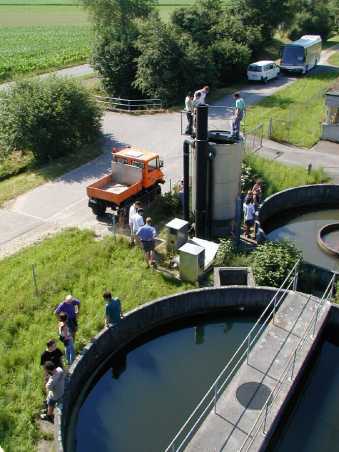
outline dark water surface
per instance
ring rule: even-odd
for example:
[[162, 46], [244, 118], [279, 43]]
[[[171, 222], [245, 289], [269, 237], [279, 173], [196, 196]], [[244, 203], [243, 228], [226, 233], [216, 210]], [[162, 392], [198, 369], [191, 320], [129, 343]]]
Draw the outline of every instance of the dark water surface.
[[277, 432], [275, 440], [269, 448], [269, 452], [335, 452], [339, 450], [339, 351], [338, 334], [336, 329], [335, 335], [327, 333], [318, 350], [309, 371], [300, 388], [292, 409], [287, 418], [282, 420]]
[[319, 230], [327, 224], [339, 221], [339, 209], [328, 209], [326, 210], [320, 210], [313, 212], [302, 212], [298, 214], [294, 211], [288, 219], [288, 214], [282, 215], [279, 222], [273, 226], [271, 231], [267, 235], [270, 240], [278, 240], [285, 239], [294, 243], [298, 249], [302, 251], [304, 260], [309, 263], [322, 267], [329, 270], [339, 270], [339, 258], [329, 255], [319, 247], [317, 240]]
[[197, 328], [190, 326], [165, 334], [139, 346], [127, 354], [126, 367], [117, 379], [112, 377], [112, 369], [107, 370], [92, 389], [81, 407], [76, 428], [77, 452], [158, 452], [165, 449], [215, 379], [252, 327], [257, 318], [245, 316], [223, 316], [215, 322], [211, 321]]

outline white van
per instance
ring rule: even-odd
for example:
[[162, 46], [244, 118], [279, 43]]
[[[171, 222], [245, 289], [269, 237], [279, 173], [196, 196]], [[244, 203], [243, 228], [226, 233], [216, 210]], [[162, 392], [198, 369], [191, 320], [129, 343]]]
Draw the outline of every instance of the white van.
[[261, 81], [266, 82], [279, 76], [280, 70], [279, 66], [273, 61], [259, 61], [249, 65], [247, 70], [247, 74], [248, 80], [253, 81]]

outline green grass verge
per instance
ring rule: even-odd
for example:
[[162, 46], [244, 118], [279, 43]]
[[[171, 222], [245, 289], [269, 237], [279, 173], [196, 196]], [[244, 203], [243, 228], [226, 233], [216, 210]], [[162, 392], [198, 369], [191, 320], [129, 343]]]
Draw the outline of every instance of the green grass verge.
[[265, 197], [269, 196], [280, 191], [293, 187], [311, 184], [325, 183], [330, 181], [330, 179], [325, 172], [321, 169], [312, 170], [309, 175], [306, 169], [296, 166], [290, 166], [279, 163], [275, 161], [269, 160], [252, 153], [248, 153], [245, 158], [245, 163], [251, 167], [255, 178], [260, 177], [264, 183], [264, 193]]
[[329, 59], [329, 63], [335, 66], [339, 66], [339, 51], [335, 51], [337, 52], [333, 54]]
[[[16, 197], [46, 182], [50, 181], [79, 166], [93, 159], [101, 154], [101, 148], [98, 144], [84, 148], [79, 152], [61, 158], [42, 167], [36, 167], [33, 163], [33, 159], [31, 155], [22, 156], [18, 158], [13, 157], [11, 161], [7, 161], [0, 165], [0, 174], [4, 177], [5, 171], [10, 171], [7, 178], [0, 182], [0, 206], [7, 201]], [[23, 172], [10, 177], [10, 174], [23, 171]], [[5, 164], [8, 167], [4, 168]]]
[[[1, 319], [0, 366], [0, 431], [1, 445], [5, 451], [28, 452], [35, 451], [39, 434], [34, 421], [43, 398], [42, 385], [42, 371], [39, 365], [39, 357], [47, 340], [52, 337], [57, 338], [57, 326], [53, 310], [67, 293], [74, 293], [82, 302], [76, 346], [79, 351], [103, 326], [104, 315], [102, 293], [105, 288], [111, 289], [115, 295], [121, 297], [123, 312], [128, 311], [152, 299], [190, 288], [191, 286], [167, 279], [159, 273], [146, 269], [140, 248], [130, 249], [127, 240], [108, 238], [97, 242], [90, 231], [71, 230], [57, 235], [23, 251], [14, 256], [0, 261]], [[36, 265], [39, 298], [35, 298], [32, 277], [32, 264]]]
[[335, 81], [338, 76], [338, 72], [334, 71], [330, 72], [320, 73], [316, 72], [300, 79], [291, 85], [282, 89], [275, 94], [264, 99], [254, 106], [248, 108], [246, 119], [246, 130], [249, 131], [262, 122], [264, 126], [264, 133], [267, 138], [270, 118], [273, 118], [273, 134], [272, 138], [278, 141], [290, 143], [297, 146], [308, 148], [312, 146], [319, 140], [321, 131], [321, 123], [325, 116], [325, 104], [323, 95]]

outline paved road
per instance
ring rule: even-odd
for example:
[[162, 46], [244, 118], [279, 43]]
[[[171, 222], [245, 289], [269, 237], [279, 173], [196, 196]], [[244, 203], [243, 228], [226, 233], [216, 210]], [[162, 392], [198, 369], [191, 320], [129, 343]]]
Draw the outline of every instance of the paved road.
[[[107, 232], [107, 225], [98, 223], [96, 219], [88, 208], [85, 188], [90, 182], [109, 172], [110, 164], [110, 148], [114, 145], [132, 145], [158, 152], [165, 162], [165, 170], [167, 178], [167, 187], [182, 178], [182, 145], [185, 137], [180, 135], [180, 113], [164, 113], [153, 115], [135, 116], [124, 114], [108, 112], [104, 115], [102, 127], [106, 138], [106, 142], [104, 154], [95, 160], [67, 174], [53, 182], [48, 183], [29, 192], [8, 203], [0, 212], [0, 256], [11, 254], [23, 246], [34, 242], [39, 238], [69, 226], [90, 227], [101, 233]], [[242, 93], [248, 105], [254, 104], [293, 82], [295, 78], [283, 76], [267, 85], [256, 84], [247, 86], [242, 89]], [[225, 109], [219, 108], [210, 110], [210, 128], [225, 128]], [[214, 104], [218, 107], [222, 106], [229, 107], [233, 105], [233, 99], [229, 95]]]

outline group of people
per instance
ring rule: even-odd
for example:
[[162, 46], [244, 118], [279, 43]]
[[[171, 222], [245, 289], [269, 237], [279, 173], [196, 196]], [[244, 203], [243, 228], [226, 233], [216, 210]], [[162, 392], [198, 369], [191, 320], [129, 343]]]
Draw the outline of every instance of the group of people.
[[[209, 86], [204, 86], [203, 88], [194, 92], [194, 96], [192, 92], [188, 92], [185, 99], [185, 109], [187, 120], [187, 126], [185, 132], [188, 136], [193, 134], [194, 124], [194, 114], [195, 110], [199, 105], [206, 104], [206, 98], [209, 92]], [[234, 94], [235, 104], [233, 122], [233, 134], [234, 138], [238, 140], [240, 137], [240, 132], [241, 122], [244, 118], [245, 115], [246, 105], [244, 100], [241, 96], [239, 92]]]
[[259, 206], [261, 204], [263, 192], [262, 182], [259, 178], [255, 183], [252, 189], [248, 191], [245, 197], [243, 205], [244, 227], [244, 236], [247, 238], [251, 238], [251, 229], [255, 223], [255, 216]]
[[[65, 373], [63, 361], [64, 353], [68, 367], [72, 364], [75, 358], [75, 346], [74, 348], [75, 337], [78, 327], [78, 318], [80, 307], [80, 301], [70, 294], [58, 305], [54, 312], [58, 319], [58, 332], [60, 341], [64, 344], [65, 349], [65, 353], [60, 350], [55, 339], [48, 340], [45, 351], [41, 354], [40, 363], [44, 370], [44, 384], [46, 396], [40, 418], [53, 423], [54, 417], [54, 410], [56, 405], [62, 402], [65, 384]], [[117, 325], [123, 317], [120, 300], [117, 298], [113, 298], [110, 291], [104, 290], [103, 297], [105, 304], [105, 326], [109, 327]]]
[[129, 210], [129, 225], [131, 237], [131, 245], [134, 245], [137, 241], [140, 242], [142, 248], [144, 252], [146, 263], [148, 268], [152, 266], [155, 267], [156, 263], [154, 254], [156, 231], [152, 224], [152, 219], [148, 216], [144, 222], [144, 209], [143, 209], [140, 201], [136, 201], [136, 202], [132, 204]]

